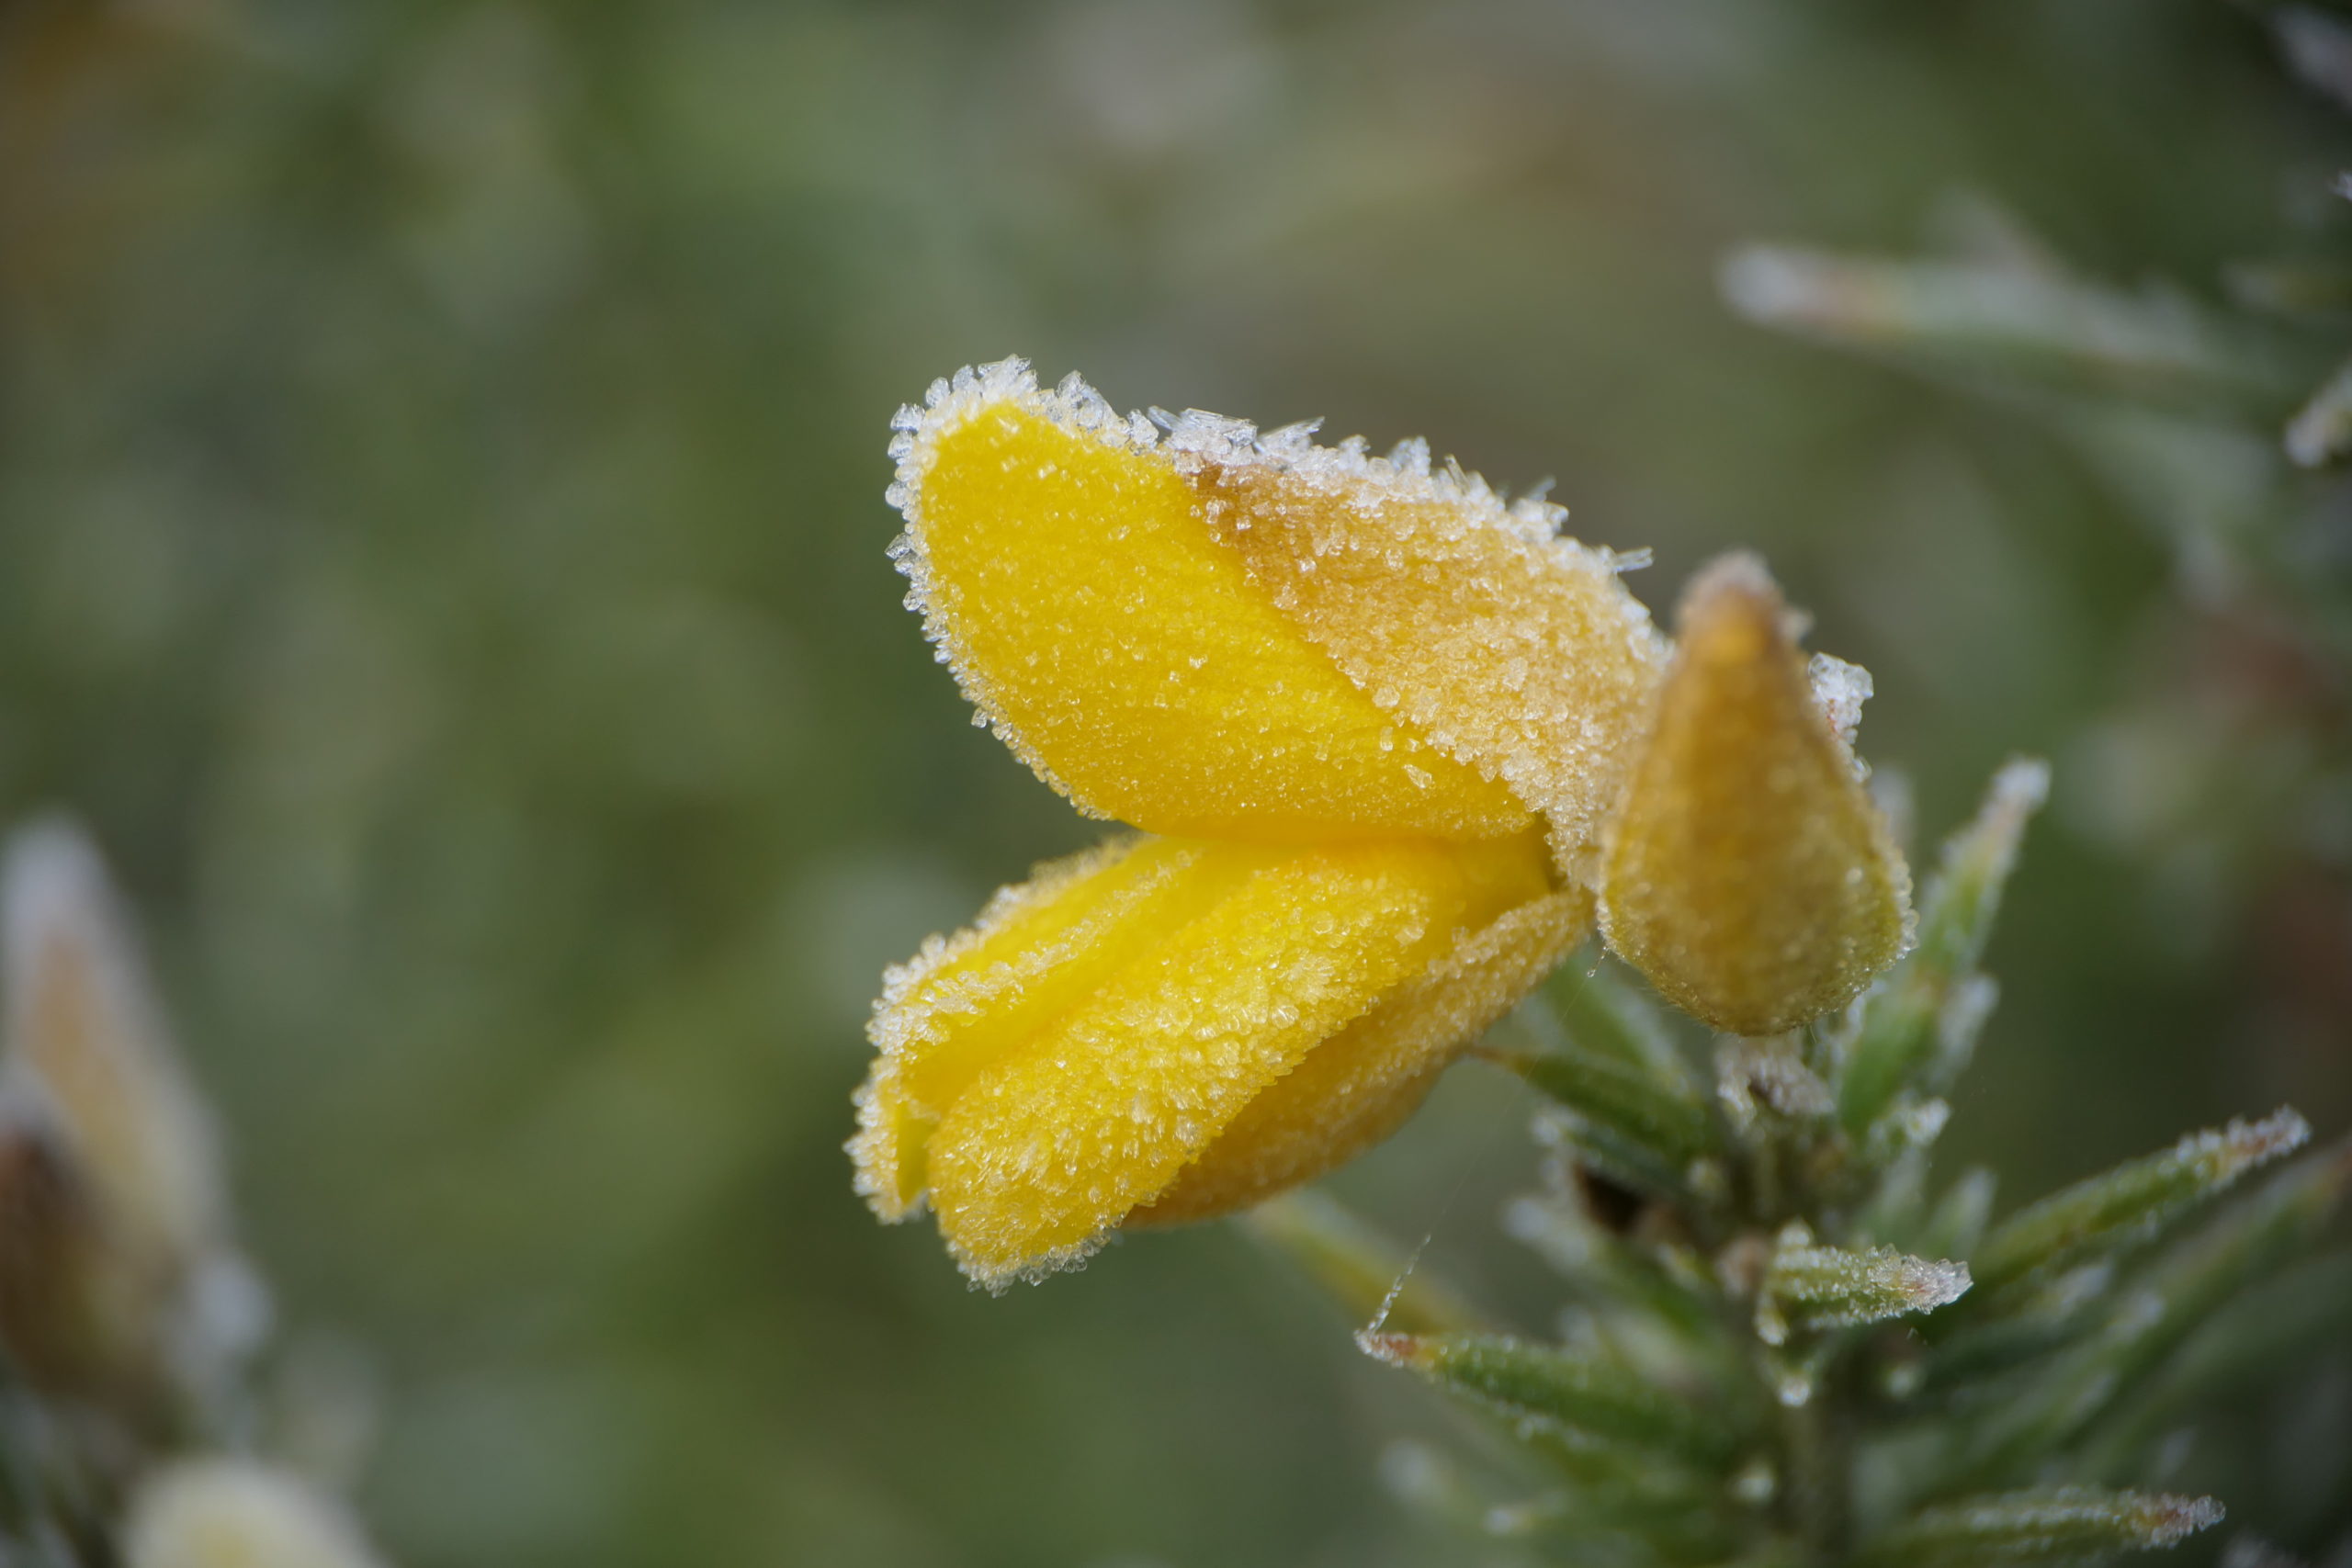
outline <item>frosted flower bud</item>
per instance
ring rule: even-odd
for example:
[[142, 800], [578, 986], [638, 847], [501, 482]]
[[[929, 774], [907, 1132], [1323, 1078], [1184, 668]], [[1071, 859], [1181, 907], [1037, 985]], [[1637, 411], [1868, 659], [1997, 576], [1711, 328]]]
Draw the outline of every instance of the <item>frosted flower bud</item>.
[[1792, 1029], [1843, 1005], [1904, 949], [1909, 923], [1908, 870], [1860, 782], [1851, 751], [1815, 696], [1781, 596], [1758, 560], [1733, 555], [1703, 570], [1687, 592], [1679, 616], [1679, 647], [1658, 694], [1652, 730], [1634, 761], [1603, 852], [1600, 916], [1607, 941], [1671, 1000], [1721, 1031], [1757, 1036]]
[[342, 1504], [283, 1471], [248, 1460], [217, 1457], [177, 1461], [144, 1478], [132, 1497], [124, 1531], [125, 1568], [379, 1568], [380, 1561]]
[[976, 925], [890, 972], [870, 1031], [880, 1054], [858, 1098], [860, 1130], [850, 1145], [859, 1189], [883, 1220], [907, 1219], [928, 1201], [955, 1258], [972, 1279], [993, 1289], [1080, 1261], [1120, 1224], [1192, 1220], [1231, 1211], [1316, 1176], [1393, 1131], [1461, 1049], [1519, 998], [1590, 930], [1589, 896], [1555, 889], [1544, 840], [1534, 832], [1470, 845], [1418, 838], [1290, 848], [1156, 838], [1127, 839], [1042, 869], [1030, 883], [1001, 892]]

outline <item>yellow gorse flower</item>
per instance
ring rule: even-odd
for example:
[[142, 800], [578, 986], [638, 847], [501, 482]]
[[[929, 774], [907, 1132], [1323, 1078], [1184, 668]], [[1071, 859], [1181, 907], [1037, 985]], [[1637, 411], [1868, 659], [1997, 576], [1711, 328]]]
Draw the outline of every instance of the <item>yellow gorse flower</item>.
[[[1631, 802], [1721, 758], [1647, 744], [1686, 668], [1618, 579], [1618, 558], [1560, 535], [1564, 512], [1533, 497], [1511, 503], [1412, 441], [1385, 457], [1204, 414], [1121, 416], [1075, 377], [1048, 391], [1016, 360], [960, 373], [899, 416], [893, 500], [909, 522], [894, 550], [931, 637], [985, 723], [1080, 809], [1142, 829], [1001, 892], [975, 925], [890, 971], [870, 1032], [880, 1055], [858, 1096], [857, 1187], [886, 1221], [932, 1207], [962, 1269], [991, 1288], [1080, 1260], [1117, 1227], [1227, 1213], [1319, 1174], [1394, 1130], [1458, 1054], [1590, 933], [1610, 866], [1635, 867], [1645, 889], [1682, 886], [1669, 862], [1686, 844]], [[1798, 780], [1842, 811], [1869, 813], [1849, 752], [1818, 707], [1803, 698], [1748, 728], [1838, 762]], [[1804, 1003], [1857, 989], [1892, 951], [1851, 937], [1840, 905], [1830, 981], [1809, 970]], [[1634, 895], [1617, 899], [1614, 929], [1664, 933], [1658, 949], [1681, 954], [1689, 932]], [[1857, 907], [1900, 932], [1903, 879], [1873, 873]], [[1754, 919], [1698, 938], [1780, 942], [1787, 933]], [[1668, 994], [1711, 1018], [1708, 972]], [[1883, 836], [1838, 837], [1888, 863]]]

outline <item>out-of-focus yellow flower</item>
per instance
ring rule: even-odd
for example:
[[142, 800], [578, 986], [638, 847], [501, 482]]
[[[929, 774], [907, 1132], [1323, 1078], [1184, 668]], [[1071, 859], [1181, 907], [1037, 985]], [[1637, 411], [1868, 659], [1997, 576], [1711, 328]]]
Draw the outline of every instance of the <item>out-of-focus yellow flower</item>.
[[[857, 1184], [883, 1219], [904, 1219], [928, 1201], [965, 1270], [992, 1287], [1082, 1258], [1114, 1227], [1223, 1213], [1317, 1175], [1394, 1130], [1442, 1067], [1588, 933], [1605, 844], [1631, 858], [1657, 834], [1619, 827], [1634, 768], [1671, 771], [1666, 748], [1648, 746], [1665, 681], [1671, 649], [1618, 579], [1619, 558], [1560, 535], [1561, 510], [1532, 497], [1511, 504], [1413, 441], [1385, 457], [1201, 413], [1121, 417], [1074, 376], [1049, 392], [1012, 360], [935, 384], [926, 405], [900, 412], [892, 499], [909, 521], [894, 550], [937, 649], [986, 724], [1082, 810], [1162, 835], [1115, 842], [1001, 894], [977, 925], [891, 973], [870, 1032], [881, 1053], [858, 1100]], [[1779, 709], [1742, 721], [1750, 742], [1778, 744]], [[1782, 870], [1768, 844], [1753, 868], [1760, 887]]]
[[[1757, 1036], [1792, 1029], [1844, 1003], [1900, 953], [1908, 931], [1908, 872], [1881, 815], [1862, 787], [1853, 755], [1819, 699], [1795, 646], [1792, 616], [1760, 561], [1736, 555], [1717, 562], [1692, 583], [1679, 615], [1679, 647], [1605, 849], [1600, 912], [1609, 942], [1670, 999], [1721, 1030]], [[1828, 666], [1832, 682], [1858, 680], [1850, 666]]]

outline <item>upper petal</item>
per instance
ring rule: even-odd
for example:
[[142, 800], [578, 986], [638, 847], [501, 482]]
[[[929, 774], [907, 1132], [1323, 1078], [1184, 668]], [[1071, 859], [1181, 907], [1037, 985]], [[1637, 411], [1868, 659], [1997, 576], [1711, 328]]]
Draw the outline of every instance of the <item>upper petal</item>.
[[1084, 809], [1163, 833], [1280, 841], [1408, 834], [1476, 838], [1512, 834], [1530, 820], [1521, 798], [1432, 744], [1413, 718], [1385, 711], [1250, 579], [1240, 558], [1213, 532], [1171, 454], [1073, 380], [1059, 394], [1039, 391], [1017, 360], [934, 389], [931, 406], [903, 412], [896, 499], [910, 523], [897, 553], [931, 635], [973, 703], [1023, 760]]
[[1425, 445], [1410, 441], [1387, 458], [1367, 456], [1359, 441], [1317, 447], [1298, 427], [1261, 436], [1242, 423], [1188, 415], [1171, 439], [1213, 532], [1248, 563], [1252, 577], [1380, 707], [1418, 726], [1452, 756], [1506, 784], [1548, 819], [1565, 871], [1589, 884], [1596, 875], [1592, 852], [1646, 719], [1668, 649], [1644, 606], [1619, 581], [1617, 557], [1560, 535], [1561, 509], [1530, 499], [1508, 506], [1481, 480], [1449, 465], [1432, 471]]

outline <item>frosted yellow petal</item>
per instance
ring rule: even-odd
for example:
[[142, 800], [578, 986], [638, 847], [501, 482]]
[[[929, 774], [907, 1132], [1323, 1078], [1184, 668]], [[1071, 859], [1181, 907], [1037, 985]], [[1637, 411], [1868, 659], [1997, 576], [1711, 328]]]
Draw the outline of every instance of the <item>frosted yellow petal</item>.
[[1042, 392], [1016, 360], [934, 387], [929, 407], [902, 411], [894, 499], [910, 521], [896, 553], [932, 637], [977, 708], [1023, 760], [1085, 810], [1163, 833], [1289, 842], [1381, 836], [1493, 837], [1519, 831], [1530, 818], [1518, 797], [1432, 745], [1410, 719], [1384, 712], [1273, 604], [1200, 517], [1193, 489], [1144, 421], [1123, 421], [1074, 378], [1058, 392]]
[[1153, 1203], [1132, 1217], [1130, 1224], [1181, 1224], [1234, 1212], [1334, 1169], [1394, 1133], [1421, 1102], [1443, 1068], [1541, 981], [1592, 930], [1593, 905], [1590, 894], [1577, 887], [1520, 904], [1483, 928], [1465, 932], [1432, 969], [1308, 1054], [1298, 1066], [1253, 1100]]
[[857, 1098], [860, 1130], [848, 1145], [855, 1165], [857, 1188], [885, 1221], [902, 1220], [912, 1212], [926, 1183], [922, 1147], [945, 1108], [989, 1066], [1148, 947], [1195, 917], [1272, 853], [1236, 850], [1213, 856], [1199, 843], [1131, 837], [1039, 867], [1030, 882], [1001, 889], [974, 925], [950, 938], [933, 937], [912, 961], [889, 969], [868, 1032], [880, 1055]]
[[1693, 583], [1679, 612], [1679, 649], [1659, 694], [1653, 731], [1634, 769], [1605, 852], [1600, 918], [1610, 944], [1670, 999], [1718, 1029], [1753, 1036], [1793, 1028], [1843, 1004], [1899, 953], [1907, 935], [1909, 875], [1881, 816], [1860, 784], [1851, 754], [1814, 696], [1778, 591], [1754, 558], [1733, 556], [1707, 570]]
[[1432, 474], [1424, 444], [1409, 442], [1386, 459], [1366, 456], [1360, 442], [1318, 448], [1299, 427], [1261, 435], [1243, 423], [1194, 414], [1178, 423], [1170, 443], [1198, 491], [1204, 523], [1249, 564], [1253, 578], [1380, 707], [1417, 726], [1452, 756], [1502, 782], [1547, 817], [1566, 871], [1590, 883], [1600, 822], [1614, 802], [1666, 661], [1667, 647], [1643, 606], [1620, 583], [1615, 557], [1558, 535], [1564, 513], [1537, 500], [1507, 506], [1480, 480], [1450, 466]]
[[1466, 847], [1419, 839], [1296, 851], [1274, 857], [1224, 843], [1200, 846], [1199, 875], [1239, 855], [1246, 869], [1206, 910], [1103, 979], [1087, 997], [982, 1071], [942, 1117], [927, 1148], [932, 1201], [952, 1251], [972, 1277], [992, 1286], [1077, 1261], [1133, 1210], [1152, 1199], [1256, 1097], [1327, 1039], [1450, 951], [1462, 933], [1544, 892], [1544, 855], [1532, 836]]

